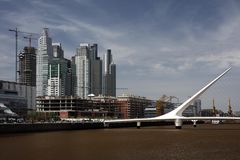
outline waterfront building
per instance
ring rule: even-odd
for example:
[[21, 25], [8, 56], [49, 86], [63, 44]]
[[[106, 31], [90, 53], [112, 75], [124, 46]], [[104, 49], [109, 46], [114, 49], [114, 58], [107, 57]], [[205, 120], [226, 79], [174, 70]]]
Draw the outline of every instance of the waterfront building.
[[29, 110], [35, 110], [36, 104], [36, 97], [35, 99], [36, 91], [36, 87], [20, 83], [5, 81], [0, 80], [0, 103], [2, 103], [12, 110], [14, 112], [19, 115], [25, 115], [28, 109]]
[[201, 112], [201, 116], [204, 117], [208, 117], [219, 116], [223, 117], [221, 116], [228, 116], [226, 112], [225, 114], [224, 112], [220, 110], [216, 110], [216, 114], [213, 113], [213, 109], [202, 109]]
[[117, 98], [119, 105], [119, 111], [123, 114], [123, 118], [143, 118], [144, 116], [144, 109], [148, 107], [151, 102], [151, 100], [150, 100], [145, 97], [130, 95], [123, 94], [117, 97]]
[[[86, 117], [93, 118], [93, 117], [97, 118], [143, 118], [145, 114], [145, 108], [155, 105], [152, 101], [144, 97], [129, 95], [122, 95], [118, 97], [109, 97], [99, 95], [90, 99], [84, 99], [79, 97], [67, 96], [61, 96], [57, 97], [55, 96], [51, 96], [37, 97], [36, 103], [37, 107], [37, 111], [42, 112], [54, 112], [59, 114], [63, 118], [71, 117], [74, 118]], [[156, 108], [155, 110], [155, 116], [156, 114]]]
[[179, 103], [178, 103], [167, 102], [163, 103], [163, 110], [164, 110], [163, 114], [165, 114], [173, 110], [178, 106], [181, 104]]
[[116, 118], [122, 118], [121, 114], [118, 109], [118, 102], [116, 98], [110, 97], [105, 97], [99, 96], [92, 99], [83, 99], [78, 97], [68, 96], [55, 97], [51, 96], [46, 96], [44, 97], [37, 97], [37, 111], [42, 112], [53, 112], [58, 113], [61, 118], [79, 118], [84, 117], [93, 118], [105, 118], [109, 117]]
[[193, 102], [193, 106], [196, 106], [193, 108], [193, 112], [195, 116], [201, 116], [201, 109], [202, 111], [201, 106], [201, 100], [200, 99], [197, 99]]
[[121, 104], [116, 97], [109, 97], [108, 95], [108, 97], [100, 95], [96, 97], [93, 97], [93, 102], [94, 106], [97, 106], [94, 108], [98, 108], [98, 111], [103, 112], [103, 117], [108, 118], [106, 117], [119, 118], [123, 118], [123, 114], [120, 110]]
[[[201, 116], [201, 101], [200, 99], [196, 99], [191, 106], [190, 104], [189, 107], [184, 110], [183, 112], [183, 116], [189, 117], [190, 116]], [[173, 110], [179, 106], [181, 105], [181, 103], [177, 103], [167, 102], [164, 104], [164, 114], [165, 114]]]
[[80, 43], [80, 47], [76, 49], [76, 54], [74, 58], [73, 57], [74, 61], [76, 72], [75, 95], [80, 97], [83, 98], [88, 98], [88, 94], [93, 94], [97, 96], [101, 94], [102, 94], [102, 62], [98, 56], [97, 53], [97, 44], [91, 45], [87, 43]]
[[6, 106], [12, 111], [18, 115], [21, 116], [26, 116], [28, 110], [27, 106], [27, 102], [26, 98], [21, 97], [17, 95], [17, 92], [13, 92], [10, 94], [6, 94], [6, 92], [2, 92], [1, 94], [0, 92], [0, 103], [4, 104]]
[[24, 47], [24, 49], [20, 52], [19, 57], [19, 82], [27, 85], [36, 86], [36, 49], [33, 47]]
[[0, 123], [6, 121], [5, 117], [6, 118], [13, 117], [17, 117], [17, 114], [15, 113], [3, 103], [0, 103]]
[[37, 60], [37, 65], [36, 86], [36, 96], [44, 96], [48, 94], [47, 92], [48, 84], [48, 74], [49, 64], [51, 61], [53, 56], [52, 41], [48, 34], [48, 29], [46, 28], [45, 27], [38, 41], [38, 45]]
[[156, 101], [150, 101], [149, 105], [144, 109], [144, 117], [147, 118], [156, 117], [157, 116]]
[[111, 96], [116, 97], [116, 65], [114, 64], [112, 56], [111, 51], [112, 50], [108, 49], [104, 56], [104, 77], [103, 75], [104, 79], [104, 95], [107, 96]]

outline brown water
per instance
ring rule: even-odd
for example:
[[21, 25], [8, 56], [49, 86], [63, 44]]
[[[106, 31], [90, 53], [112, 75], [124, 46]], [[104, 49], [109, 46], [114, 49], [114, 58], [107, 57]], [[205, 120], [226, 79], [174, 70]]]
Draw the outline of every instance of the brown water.
[[0, 135], [0, 160], [74, 160], [157, 160], [172, 160], [184, 159], [193, 160], [197, 159], [206, 160], [206, 159], [213, 160], [224, 160], [240, 160], [240, 124], [228, 125], [224, 125], [200, 125], [196, 128], [192, 128], [192, 126], [184, 126], [182, 130], [177, 130], [172, 126], [148, 127], [139, 129], [133, 128], [108, 129], [73, 131], [50, 132], [42, 133], [13, 134], [5, 135]]

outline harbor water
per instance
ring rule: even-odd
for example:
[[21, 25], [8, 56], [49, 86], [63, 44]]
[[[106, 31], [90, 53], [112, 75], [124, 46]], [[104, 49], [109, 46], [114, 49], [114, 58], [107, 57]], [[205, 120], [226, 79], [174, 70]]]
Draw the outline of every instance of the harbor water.
[[0, 160], [68, 160], [108, 160], [172, 160], [184, 159], [189, 160], [207, 160], [205, 159], [214, 160], [236, 160], [240, 159], [240, 124], [222, 124], [218, 125], [202, 124], [194, 128], [190, 125], [186, 125], [180, 130], [175, 129], [174, 126], [166, 126], [144, 127], [140, 129], [134, 128], [98, 129], [92, 130], [56, 131], [54, 132], [29, 133], [7, 134], [0, 134]]

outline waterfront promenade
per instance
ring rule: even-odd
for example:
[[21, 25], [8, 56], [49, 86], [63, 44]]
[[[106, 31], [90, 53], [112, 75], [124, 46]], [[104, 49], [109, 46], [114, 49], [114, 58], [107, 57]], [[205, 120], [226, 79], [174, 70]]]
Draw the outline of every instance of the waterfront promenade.
[[207, 159], [212, 160], [216, 159], [220, 160], [222, 159], [231, 160], [240, 159], [240, 124], [222, 124], [218, 125], [202, 124], [195, 128], [190, 125], [184, 125], [183, 130], [177, 130], [173, 125], [167, 126], [144, 127], [140, 129], [132, 128], [100, 129], [94, 130], [59, 131], [57, 132], [30, 133], [6, 134], [0, 135], [0, 159], [9, 160], [14, 160], [18, 159], [31, 160], [75, 159], [92, 160], [98, 159], [133, 160], [145, 160], [149, 159], [153, 160], [182, 159], [190, 160]]

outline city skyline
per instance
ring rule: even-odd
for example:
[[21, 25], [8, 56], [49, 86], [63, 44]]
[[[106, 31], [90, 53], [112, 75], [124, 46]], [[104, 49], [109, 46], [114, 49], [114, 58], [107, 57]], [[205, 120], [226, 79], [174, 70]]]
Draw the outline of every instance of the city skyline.
[[[103, 70], [101, 58], [98, 55], [98, 44], [81, 43], [76, 49], [76, 54], [72, 56], [72, 60], [69, 60], [64, 57], [64, 51], [61, 43], [52, 43], [52, 39], [49, 35], [48, 28], [43, 28], [42, 33], [38, 41], [38, 47], [35, 61], [37, 70], [35, 78], [37, 83], [36, 88], [37, 93], [36, 94], [37, 97], [48, 96], [73, 96], [82, 98], [86, 99], [89, 98], [89, 95], [99, 96], [100, 95], [116, 97], [116, 65], [114, 64], [111, 52], [111, 49], [108, 49], [106, 54], [105, 61], [105, 75], [102, 74]], [[24, 63], [21, 63], [20, 67], [23, 71], [21, 72], [26, 73], [25, 68]], [[20, 79], [16, 82], [25, 83], [24, 79], [20, 77]], [[104, 81], [104, 88], [103, 85], [103, 79]]]
[[[221, 80], [211, 89], [200, 98], [205, 99], [203, 103], [205, 108], [210, 106], [214, 97], [216, 102], [216, 107], [226, 111], [228, 103], [228, 97], [231, 97], [233, 110], [239, 110], [240, 104], [239, 82], [240, 66], [240, 29], [239, 31], [240, 24], [239, 20], [240, 16], [240, 2], [236, 1], [181, 1], [182, 2], [174, 1], [111, 1], [107, 0], [101, 1], [81, 1], [75, 0], [70, 3], [67, 1], [58, 1], [58, 3], [51, 1], [27, 1], [5, 0], [0, 2], [1, 23], [0, 30], [0, 38], [2, 42], [0, 46], [0, 52], [2, 57], [0, 67], [1, 79], [14, 81], [14, 71], [15, 61], [13, 58], [15, 53], [13, 33], [9, 33], [7, 29], [18, 27], [20, 30], [35, 33], [41, 33], [42, 28], [46, 27], [50, 29], [50, 36], [54, 42], [61, 42], [67, 59], [71, 58], [80, 42], [96, 43], [99, 44], [99, 54], [102, 58], [107, 49], [111, 48], [114, 54], [114, 62], [118, 64], [117, 71], [117, 87], [122, 87], [129, 88], [129, 93], [156, 99], [163, 94], [177, 96], [183, 101], [206, 83], [224, 70], [229, 66], [233, 67], [229, 74]], [[25, 46], [27, 46], [27, 42], [19, 39], [19, 51]], [[33, 41], [34, 47], [38, 45]]]

